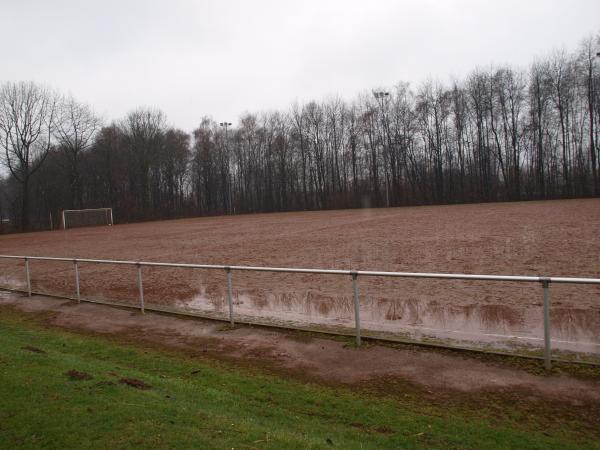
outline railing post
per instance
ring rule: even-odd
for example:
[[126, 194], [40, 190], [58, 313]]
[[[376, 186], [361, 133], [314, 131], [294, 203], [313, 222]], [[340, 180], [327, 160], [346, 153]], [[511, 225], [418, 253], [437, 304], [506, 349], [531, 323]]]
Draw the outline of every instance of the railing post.
[[357, 279], [358, 275], [355, 271], [350, 275], [352, 275], [352, 279], [354, 302], [355, 316], [356, 338], [356, 345], [359, 346], [361, 345], [361, 341], [360, 318], [360, 304], [359, 297], [358, 284]]
[[81, 302], [80, 293], [80, 284], [79, 271], [78, 264], [77, 260], [73, 260], [74, 266], [75, 276], [75, 280], [76, 294], [77, 302], [79, 303]]
[[227, 297], [229, 310], [230, 326], [234, 326], [233, 310], [232, 291], [232, 281], [231, 268], [226, 266], [225, 270], [227, 277]]
[[27, 288], [28, 296], [31, 297], [32, 295], [32, 289], [30, 275], [29, 261], [28, 258], [24, 258], [25, 262], [26, 279], [27, 283]]
[[550, 305], [549, 290], [550, 280], [546, 278], [541, 278], [542, 285], [543, 289], [543, 296], [544, 300], [543, 305], [543, 312], [544, 334], [544, 365], [546, 370], [549, 371], [551, 370], [551, 344], [550, 321]]
[[142, 265], [139, 263], [137, 263], [138, 273], [137, 272], [139, 294], [140, 304], [141, 313], [144, 314], [144, 293], [143, 289], [142, 270]]

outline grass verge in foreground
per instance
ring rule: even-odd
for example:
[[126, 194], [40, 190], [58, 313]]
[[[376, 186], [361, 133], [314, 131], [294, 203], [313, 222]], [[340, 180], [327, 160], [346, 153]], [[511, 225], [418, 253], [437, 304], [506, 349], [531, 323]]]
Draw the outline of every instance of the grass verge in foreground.
[[356, 393], [342, 387], [336, 389], [260, 373], [247, 374], [238, 368], [160, 351], [154, 351], [128, 344], [124, 345], [98, 337], [86, 336], [40, 326], [22, 315], [2, 310], [0, 324], [0, 448], [149, 448], [173, 447], [182, 448], [442, 448], [590, 448], [599, 446], [594, 436], [585, 435], [573, 422], [547, 430], [533, 422], [521, 422], [517, 411], [502, 418], [480, 417], [453, 405], [435, 410], [411, 401]]

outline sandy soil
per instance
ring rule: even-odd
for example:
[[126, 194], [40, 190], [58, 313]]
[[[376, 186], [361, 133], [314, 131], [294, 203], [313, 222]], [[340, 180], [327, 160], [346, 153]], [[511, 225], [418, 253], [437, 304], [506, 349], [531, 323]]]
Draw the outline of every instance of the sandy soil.
[[[576, 200], [289, 213], [191, 219], [0, 236], [0, 254], [77, 257], [177, 262], [398, 271], [600, 277], [600, 199]], [[452, 281], [361, 278], [360, 287], [365, 326], [393, 332], [398, 326], [464, 329], [469, 321], [475, 322], [472, 332], [540, 335], [541, 286], [534, 285]], [[343, 326], [352, 324], [351, 282], [344, 277], [287, 274], [233, 273], [236, 308], [246, 314], [270, 315], [292, 321], [327, 322]], [[223, 311], [226, 279], [222, 272], [180, 269], [144, 268], [144, 287], [147, 302]], [[554, 327], [563, 333], [558, 338], [600, 342], [600, 287], [553, 285], [551, 291]], [[100, 265], [81, 266], [82, 295], [136, 302], [135, 268]], [[74, 277], [71, 263], [31, 262], [34, 289], [46, 292], [74, 294]], [[0, 284], [24, 285], [23, 263], [0, 261]]]
[[468, 393], [481, 392], [516, 393], [530, 399], [541, 398], [553, 399], [576, 406], [600, 402], [600, 382], [585, 381], [566, 376], [537, 376], [515, 369], [488, 363], [464, 356], [393, 348], [374, 345], [359, 348], [349, 347], [338, 341], [317, 338], [299, 339], [294, 334], [251, 327], [240, 327], [226, 331], [221, 323], [199, 319], [193, 320], [151, 313], [143, 315], [138, 312], [87, 303], [77, 304], [71, 301], [39, 296], [29, 298], [14, 294], [0, 292], [0, 307], [14, 307], [24, 312], [51, 313], [49, 323], [65, 328], [118, 336], [126, 336], [146, 343], [189, 350], [195, 353], [206, 352], [219, 358], [249, 361], [261, 366], [288, 369], [302, 377], [351, 384], [362, 383], [389, 378], [397, 378], [422, 387], [436, 396], [448, 391]]

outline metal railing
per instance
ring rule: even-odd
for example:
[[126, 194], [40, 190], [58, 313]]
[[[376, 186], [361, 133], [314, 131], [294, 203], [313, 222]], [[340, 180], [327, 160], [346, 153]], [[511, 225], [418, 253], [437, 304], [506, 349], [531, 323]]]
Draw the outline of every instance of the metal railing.
[[352, 282], [354, 306], [355, 336], [357, 345], [361, 345], [360, 304], [358, 277], [384, 277], [484, 281], [539, 283], [543, 289], [544, 364], [547, 370], [551, 369], [550, 299], [549, 292], [551, 283], [600, 285], [600, 278], [562, 277], [465, 274], [371, 271], [328, 269], [289, 268], [249, 266], [175, 263], [117, 260], [106, 260], [79, 258], [0, 255], [0, 259], [24, 260], [28, 295], [32, 296], [31, 274], [29, 260], [73, 262], [74, 270], [77, 303], [81, 303], [79, 263], [126, 265], [137, 267], [137, 279], [140, 311], [144, 314], [144, 293], [142, 267], [159, 267], [224, 270], [227, 280], [227, 299], [230, 324], [234, 325], [234, 318], [232, 278], [232, 271], [246, 271], [280, 273], [295, 273], [349, 276]]

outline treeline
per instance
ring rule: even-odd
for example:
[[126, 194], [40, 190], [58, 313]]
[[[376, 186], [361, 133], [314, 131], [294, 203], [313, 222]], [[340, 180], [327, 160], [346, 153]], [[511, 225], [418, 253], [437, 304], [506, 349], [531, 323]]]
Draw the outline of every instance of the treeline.
[[600, 37], [586, 39], [574, 53], [556, 52], [532, 64], [528, 70], [503, 67], [476, 70], [464, 79], [447, 85], [429, 80], [414, 88], [402, 82], [389, 91], [379, 90], [361, 95], [351, 103], [338, 98], [292, 106], [289, 110], [243, 115], [235, 127], [204, 117], [192, 134], [169, 126], [163, 113], [151, 108], [139, 108], [120, 121], [104, 126], [89, 107], [32, 83], [5, 83], [0, 90], [0, 139], [8, 175], [0, 182], [1, 228], [10, 223], [21, 229], [57, 227], [61, 209], [113, 207], [116, 222], [202, 215], [319, 209], [580, 197], [600, 195], [600, 58], [596, 58]]

